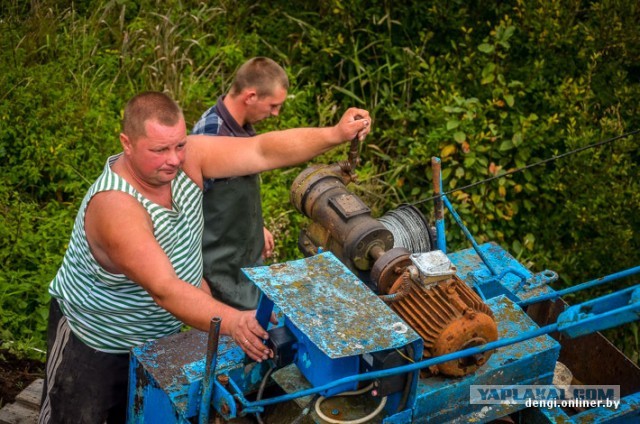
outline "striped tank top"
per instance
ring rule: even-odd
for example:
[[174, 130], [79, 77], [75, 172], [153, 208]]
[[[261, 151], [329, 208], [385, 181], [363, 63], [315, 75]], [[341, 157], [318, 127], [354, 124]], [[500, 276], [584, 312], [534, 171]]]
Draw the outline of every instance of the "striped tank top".
[[109, 157], [103, 172], [90, 188], [83, 200], [75, 221], [70, 241], [61, 266], [49, 287], [49, 293], [56, 298], [74, 334], [87, 345], [97, 350], [110, 353], [127, 353], [131, 347], [178, 332], [182, 323], [154, 302], [153, 298], [139, 285], [122, 274], [114, 274], [104, 270], [91, 254], [85, 233], [84, 222], [87, 205], [94, 195], [103, 191], [117, 190], [130, 194], [145, 208], [152, 220], [156, 239], [170, 260], [178, 277], [192, 285], [200, 287], [202, 275], [201, 241], [203, 224], [201, 189], [180, 169], [171, 186], [173, 209], [169, 210], [145, 198], [122, 178], [111, 170], [111, 165], [120, 155]]

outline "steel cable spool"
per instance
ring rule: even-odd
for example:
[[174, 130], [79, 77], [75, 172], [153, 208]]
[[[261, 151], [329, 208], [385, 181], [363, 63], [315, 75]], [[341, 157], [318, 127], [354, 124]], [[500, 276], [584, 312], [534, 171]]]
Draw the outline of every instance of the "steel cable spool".
[[394, 240], [394, 247], [402, 247], [408, 249], [411, 253], [430, 252], [435, 246], [435, 237], [434, 230], [429, 226], [427, 221], [423, 214], [413, 205], [404, 204], [394, 210], [389, 211], [377, 220], [392, 233]]

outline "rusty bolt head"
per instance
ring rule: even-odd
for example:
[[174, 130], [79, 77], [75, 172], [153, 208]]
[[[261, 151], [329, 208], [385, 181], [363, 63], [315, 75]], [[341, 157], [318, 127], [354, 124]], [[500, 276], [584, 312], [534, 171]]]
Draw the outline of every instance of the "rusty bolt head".
[[230, 408], [226, 401], [222, 401], [221, 406], [221, 413], [225, 415], [229, 414], [230, 410]]
[[228, 384], [229, 382], [229, 376], [225, 374], [219, 374], [217, 377], [218, 382], [224, 386]]
[[467, 319], [471, 320], [475, 319], [475, 318], [477, 314], [472, 308], [467, 308], [464, 313], [464, 315]]

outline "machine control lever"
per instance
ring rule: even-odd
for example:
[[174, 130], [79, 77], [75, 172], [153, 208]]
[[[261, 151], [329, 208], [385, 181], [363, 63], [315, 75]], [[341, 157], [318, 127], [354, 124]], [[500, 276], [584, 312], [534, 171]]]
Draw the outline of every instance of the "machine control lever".
[[[349, 154], [348, 156], [349, 172], [355, 180], [355, 170], [358, 163], [358, 155], [360, 142], [357, 134], [351, 141], [350, 146]], [[354, 120], [360, 120], [364, 118], [360, 115], [356, 115]]]

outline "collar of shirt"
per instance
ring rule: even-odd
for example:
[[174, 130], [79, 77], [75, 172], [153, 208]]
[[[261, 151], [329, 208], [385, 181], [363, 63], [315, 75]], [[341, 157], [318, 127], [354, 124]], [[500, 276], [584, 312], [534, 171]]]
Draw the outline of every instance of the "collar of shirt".
[[225, 96], [220, 96], [216, 105], [217, 112], [223, 123], [217, 135], [240, 137], [251, 137], [257, 135], [251, 124], [247, 124], [241, 127], [238, 122], [231, 116], [223, 101]]

